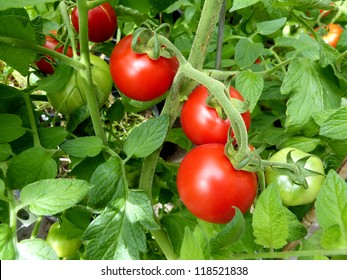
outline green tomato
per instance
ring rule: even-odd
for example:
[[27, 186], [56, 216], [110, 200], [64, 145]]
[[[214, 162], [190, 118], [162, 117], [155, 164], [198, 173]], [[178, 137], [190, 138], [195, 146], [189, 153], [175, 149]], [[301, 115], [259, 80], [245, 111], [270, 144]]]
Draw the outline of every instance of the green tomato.
[[304, 178], [308, 184], [306, 189], [303, 184], [294, 183], [288, 174], [286, 174], [279, 169], [275, 169], [271, 167], [266, 167], [265, 172], [265, 176], [266, 184], [275, 183], [278, 189], [282, 203], [286, 206], [291, 206], [304, 205], [314, 202], [325, 179], [323, 163], [319, 158], [294, 148], [284, 148], [279, 151], [270, 157], [269, 161], [283, 163], [287, 163], [287, 154], [291, 151], [291, 156], [293, 161], [296, 162], [301, 159], [308, 156], [309, 157], [305, 163], [304, 168], [309, 171], [317, 172], [317, 174], [310, 174]]
[[73, 255], [78, 251], [82, 244], [82, 242], [81, 238], [75, 238], [69, 239], [69, 238], [64, 230], [63, 231], [59, 223], [60, 222], [54, 222], [56, 223], [52, 224], [48, 232], [46, 240], [49, 245], [54, 249], [58, 256], [59, 257], [68, 257]]
[[[87, 104], [86, 96], [83, 87], [83, 83], [81, 75], [79, 71], [73, 69], [70, 78], [63, 88], [57, 92], [47, 92], [47, 97], [53, 108], [67, 117], [72, 114], [78, 109], [83, 106]], [[104, 104], [108, 97], [112, 89], [113, 83], [108, 64], [100, 58], [94, 55], [90, 55], [92, 77], [95, 88], [96, 97], [100, 108]]]

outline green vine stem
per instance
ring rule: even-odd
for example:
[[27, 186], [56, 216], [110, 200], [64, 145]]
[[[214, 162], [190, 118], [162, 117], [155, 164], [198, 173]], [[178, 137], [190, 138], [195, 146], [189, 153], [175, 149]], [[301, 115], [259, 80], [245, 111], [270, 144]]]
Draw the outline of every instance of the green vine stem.
[[25, 101], [27, 111], [32, 133], [33, 137], [34, 145], [36, 147], [41, 147], [40, 141], [39, 137], [36, 123], [34, 114], [33, 113], [33, 109], [31, 103], [30, 97], [28, 93], [24, 92], [23, 93], [22, 95]]
[[99, 111], [99, 108], [96, 96], [94, 90], [90, 65], [89, 49], [88, 30], [88, 8], [86, 0], [77, 0], [77, 6], [79, 13], [79, 23], [80, 31], [79, 29], [80, 43], [80, 61], [85, 67], [84, 71], [81, 71], [81, 76], [84, 83], [84, 88], [86, 96], [89, 111], [93, 125], [96, 136], [100, 137], [103, 140], [104, 144], [107, 144], [107, 139], [105, 133], [103, 129], [102, 123]]
[[15, 198], [12, 190], [8, 189], [6, 190], [7, 198], [9, 199], [5, 200], [8, 202], [9, 206], [9, 212], [10, 210], [9, 219], [9, 227], [11, 228], [12, 238], [12, 243], [15, 253], [15, 258], [13, 259], [17, 259], [18, 254], [17, 247], [17, 222], [17, 215]]

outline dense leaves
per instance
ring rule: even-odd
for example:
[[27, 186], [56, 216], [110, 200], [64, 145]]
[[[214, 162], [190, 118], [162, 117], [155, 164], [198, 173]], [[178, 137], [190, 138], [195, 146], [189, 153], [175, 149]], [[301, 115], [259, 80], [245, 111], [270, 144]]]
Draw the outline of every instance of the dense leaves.
[[[243, 0], [225, 1], [224, 28], [218, 22], [222, 1], [179, 0], [145, 1], [130, 0], [106, 1], [117, 14], [117, 30], [112, 29], [102, 41], [89, 38], [86, 27], [74, 30], [70, 12], [77, 11], [87, 25], [87, 13], [94, 1], [13, 0], [0, 2], [0, 259], [53, 260], [60, 258], [112, 260], [157, 259], [206, 260], [211, 259], [324, 259], [347, 258], [347, 189], [346, 185], [347, 125], [346, 97], [347, 79], [347, 24], [346, 1], [314, 0]], [[211, 162], [217, 153], [188, 162], [186, 156], [196, 143], [186, 136], [181, 126], [181, 108], [199, 83], [208, 88], [209, 97], [203, 104], [217, 110], [218, 116], [227, 121], [232, 120], [226, 147], [222, 143], [218, 153], [229, 168], [231, 162], [240, 169], [225, 173], [220, 180], [221, 168], [212, 168]], [[283, 177], [303, 183], [301, 170], [307, 158], [298, 160], [288, 157], [283, 161], [274, 161], [272, 155], [288, 147], [312, 154], [321, 167], [321, 188], [308, 203], [292, 206], [280, 199], [282, 182], [266, 183], [263, 171], [270, 166]], [[233, 195], [238, 200], [240, 192], [245, 192], [239, 175], [230, 182], [230, 173], [249, 174], [252, 179], [251, 196], [245, 207], [234, 207], [228, 202], [225, 207], [231, 216], [219, 220], [222, 224], [208, 222], [192, 214], [179, 187], [182, 173], [188, 181], [198, 166], [204, 171], [194, 177], [200, 188], [195, 206], [205, 214], [211, 201], [219, 207], [230, 192], [222, 194], [214, 189], [206, 196], [206, 186], [212, 186], [225, 187], [227, 181], [230, 189], [241, 188]], [[123, 67], [131, 66], [119, 57], [113, 61], [111, 54], [124, 39], [143, 32], [132, 49], [129, 39], [126, 46], [132, 58], [142, 56], [153, 67], [143, 75], [133, 75], [139, 61], [127, 72], [129, 79], [113, 83], [109, 69], [124, 79]], [[51, 229], [60, 232], [52, 238], [38, 238], [37, 230], [46, 217], [55, 222]], [[44, 57], [53, 57], [55, 74], [46, 74], [34, 63]], [[33, 230], [30, 237], [20, 241], [17, 237], [20, 221]], [[51, 35], [57, 40], [60, 53], [43, 47], [46, 35]], [[331, 45], [326, 39], [332, 23], [340, 26], [340, 32]], [[174, 58], [169, 68], [155, 66], [165, 58], [154, 59], [158, 53]], [[228, 98], [227, 89], [236, 88], [244, 98], [244, 103]], [[253, 122], [245, 128], [239, 115], [249, 110]], [[166, 84], [157, 95], [152, 95], [160, 83]], [[138, 94], [150, 84], [145, 97]], [[103, 71], [95, 71], [99, 61], [102, 65]], [[305, 170], [306, 177], [317, 175]], [[196, 134], [197, 127], [193, 125], [191, 133]], [[206, 134], [215, 135], [211, 127]], [[147, 52], [138, 55], [134, 50]], [[132, 95], [125, 96], [130, 88]]]

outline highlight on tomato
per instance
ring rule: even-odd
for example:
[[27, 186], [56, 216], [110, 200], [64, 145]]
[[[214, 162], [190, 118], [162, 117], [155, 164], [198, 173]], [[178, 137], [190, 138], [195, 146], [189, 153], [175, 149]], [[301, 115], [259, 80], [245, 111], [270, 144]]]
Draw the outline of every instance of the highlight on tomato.
[[[182, 128], [186, 135], [194, 144], [199, 145], [210, 143], [219, 143], [226, 144], [230, 127], [230, 120], [221, 118], [216, 109], [208, 106], [206, 103], [209, 93], [206, 87], [201, 84], [192, 91], [187, 100], [182, 107], [180, 118]], [[248, 110], [240, 115], [241, 116], [248, 131], [251, 124], [251, 115]], [[243, 101], [244, 100], [242, 96], [232, 85], [229, 89], [230, 97]]]
[[115, 85], [121, 93], [130, 98], [139, 101], [150, 101], [158, 98], [164, 95], [170, 88], [179, 66], [178, 61], [176, 57], [169, 58], [161, 57], [155, 60], [149, 57], [146, 53], [142, 54], [136, 53], [132, 50], [131, 44], [132, 40], [132, 35], [128, 35], [119, 41], [114, 48], [110, 57], [110, 70]]
[[[55, 61], [52, 57], [48, 56], [44, 56], [39, 60], [35, 62], [36, 66], [38, 67], [41, 72], [48, 74], [52, 74], [54, 73]], [[54, 37], [47, 35], [45, 44], [43, 46], [48, 49], [58, 51], [56, 52], [63, 53], [64, 51], [64, 45], [63, 45], [57, 40]], [[68, 57], [72, 57], [73, 55], [72, 49], [69, 45], [66, 50], [66, 54]], [[56, 34], [56, 31], [52, 31], [52, 34]]]
[[[102, 4], [93, 8], [88, 11], [88, 37], [89, 41], [97, 43], [101, 43], [108, 40], [112, 37], [116, 30], [117, 26], [117, 16], [113, 8], [109, 3], [106, 2]], [[77, 7], [74, 7], [71, 13], [71, 20], [74, 27], [77, 32], [79, 32], [79, 24], [78, 19], [79, 21], [78, 11]]]
[[212, 143], [195, 147], [184, 157], [180, 165], [177, 176], [177, 187], [180, 198], [189, 211], [198, 218], [208, 222], [221, 224], [230, 222], [233, 218], [235, 214], [235, 207], [239, 208], [242, 213], [246, 213], [250, 208], [253, 203], [256, 196], [258, 183], [256, 174], [254, 173], [235, 169], [224, 152], [224, 144]]

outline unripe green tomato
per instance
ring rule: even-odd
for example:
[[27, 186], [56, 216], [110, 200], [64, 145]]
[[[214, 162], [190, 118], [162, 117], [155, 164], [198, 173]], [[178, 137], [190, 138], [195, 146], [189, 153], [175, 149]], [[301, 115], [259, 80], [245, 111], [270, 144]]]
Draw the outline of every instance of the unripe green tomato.
[[[292, 206], [305, 205], [313, 202], [316, 198], [325, 179], [325, 176], [320, 174], [305, 177], [308, 187], [306, 188], [302, 185], [294, 183], [289, 176], [285, 174], [278, 169], [274, 169], [270, 167], [266, 167], [265, 174], [266, 185], [272, 183], [276, 183], [283, 205], [288, 206]], [[306, 153], [295, 148], [283, 148], [269, 158], [269, 161], [283, 163], [287, 163], [287, 154], [291, 151], [291, 155], [294, 162], [296, 162], [300, 159], [311, 154]], [[317, 157], [312, 154], [306, 162], [304, 168], [324, 175], [324, 169], [322, 161]]]
[[[83, 81], [80, 72], [74, 69], [73, 69], [69, 80], [62, 89], [57, 92], [47, 92], [47, 97], [53, 108], [67, 117], [73, 113], [79, 108], [87, 104], [86, 96], [85, 92], [83, 88]], [[104, 104], [108, 97], [112, 89], [113, 83], [108, 64], [100, 58], [94, 55], [90, 55], [91, 67], [92, 76], [99, 108]]]
[[82, 244], [82, 242], [81, 238], [78, 238], [68, 239], [68, 236], [61, 230], [59, 222], [54, 222], [56, 223], [52, 224], [48, 232], [46, 240], [49, 245], [54, 249], [58, 256], [59, 257], [68, 257], [73, 255], [78, 251]]

